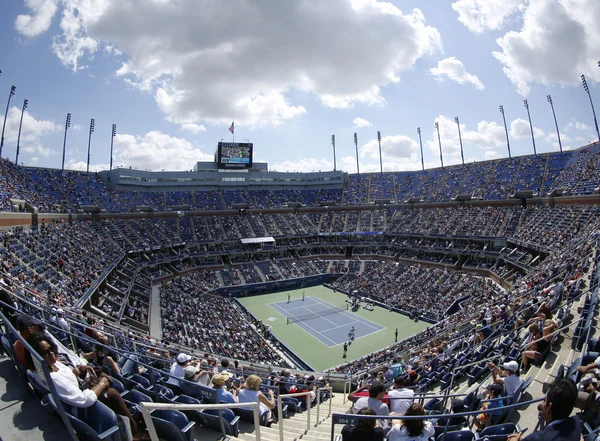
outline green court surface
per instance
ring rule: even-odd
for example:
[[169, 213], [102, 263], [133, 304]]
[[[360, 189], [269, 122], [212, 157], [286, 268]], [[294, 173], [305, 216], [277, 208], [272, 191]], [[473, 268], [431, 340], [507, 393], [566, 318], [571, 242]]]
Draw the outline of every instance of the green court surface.
[[293, 301], [301, 298], [304, 290], [307, 298], [313, 296], [346, 310], [346, 295], [329, 289], [323, 286], [316, 286], [303, 289], [260, 295], [238, 299], [251, 314], [271, 327], [273, 334], [314, 369], [319, 370], [327, 369], [386, 347], [394, 343], [395, 328], [398, 328], [398, 339], [401, 340], [423, 330], [430, 325], [421, 321], [416, 323], [405, 316], [376, 306], [372, 312], [361, 307], [355, 314], [384, 327], [385, 329], [355, 340], [349, 345], [346, 359], [343, 358], [343, 345], [341, 344], [330, 348], [294, 323], [286, 324], [286, 318], [268, 304], [286, 301], [289, 292]]

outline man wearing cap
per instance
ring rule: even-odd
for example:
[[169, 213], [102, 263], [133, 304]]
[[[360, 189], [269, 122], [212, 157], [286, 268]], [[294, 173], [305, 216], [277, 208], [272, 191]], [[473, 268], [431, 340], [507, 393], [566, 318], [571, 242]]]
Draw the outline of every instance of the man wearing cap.
[[219, 403], [234, 403], [238, 402], [237, 395], [237, 388], [233, 387], [232, 390], [234, 392], [230, 392], [224, 387], [229, 378], [230, 378], [228, 373], [226, 374], [222, 372], [213, 376], [212, 380], [213, 386], [217, 391]]
[[[178, 386], [180, 385], [179, 379], [185, 378], [185, 367], [191, 364], [192, 357], [185, 353], [181, 353], [177, 355], [176, 360], [171, 366], [170, 371], [171, 375], [166, 383], [171, 384]], [[195, 363], [198, 365], [200, 363]]]
[[64, 330], [68, 332], [69, 330], [69, 326], [67, 322], [64, 317], [64, 310], [60, 308], [56, 310], [57, 314], [57, 317], [56, 322], [57, 326]]
[[[24, 314], [18, 316], [16, 321], [17, 329], [25, 341], [31, 335], [43, 332], [43, 323], [35, 318]], [[20, 340], [17, 340], [13, 346], [17, 361], [33, 372], [35, 372], [35, 367], [30, 353]]]
[[414, 397], [414, 391], [410, 389], [405, 388], [406, 383], [405, 379], [401, 376], [397, 376], [394, 380], [394, 385], [392, 390], [387, 393], [390, 398], [390, 403], [389, 407], [391, 412], [401, 415], [404, 415], [409, 406], [413, 403]]
[[494, 383], [503, 384], [507, 395], [511, 396], [515, 394], [522, 384], [522, 379], [516, 375], [518, 371], [519, 366], [516, 361], [508, 361], [499, 368], [492, 362], [488, 363], [488, 367], [491, 371]]
[[[443, 417], [437, 420], [437, 426], [446, 426], [453, 427], [461, 425], [466, 425], [467, 421], [466, 417], [462, 416], [453, 416], [449, 417]], [[453, 414], [461, 413], [467, 411], [463, 400], [459, 398], [454, 398], [451, 403], [451, 410]]]

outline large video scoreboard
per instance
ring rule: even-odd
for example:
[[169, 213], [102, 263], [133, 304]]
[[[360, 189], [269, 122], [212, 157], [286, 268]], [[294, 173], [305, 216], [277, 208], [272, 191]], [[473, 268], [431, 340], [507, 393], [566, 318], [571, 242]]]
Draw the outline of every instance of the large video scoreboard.
[[218, 142], [217, 161], [218, 168], [250, 168], [252, 165], [252, 157], [253, 143], [248, 143]]

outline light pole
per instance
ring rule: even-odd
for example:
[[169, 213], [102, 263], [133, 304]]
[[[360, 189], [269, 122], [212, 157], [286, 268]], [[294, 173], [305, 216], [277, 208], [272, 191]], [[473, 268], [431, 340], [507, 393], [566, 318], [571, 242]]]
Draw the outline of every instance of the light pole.
[[439, 145], [440, 155], [441, 167], [444, 168], [442, 152], [441, 137], [440, 139], [439, 125], [437, 121], [435, 123], [435, 127], [437, 131]]
[[589, 98], [593, 113], [595, 126], [598, 137], [599, 143], [600, 141], [600, 132], [599, 130], [594, 107], [591, 95], [584, 75], [581, 75], [582, 82], [584, 89], [587, 93]]
[[509, 158], [510, 159], [512, 158], [511, 154], [509, 138], [504, 110], [503, 105], [501, 105], [500, 104], [499, 109], [502, 115], [505, 129]]
[[0, 159], [2, 156], [2, 150], [4, 143], [4, 138], [5, 128], [7, 117], [8, 112], [10, 104], [11, 97], [15, 94], [16, 88], [13, 84], [11, 87], [8, 99], [5, 115], [3, 125], [1, 138], [0, 143]]
[[20, 141], [22, 126], [24, 112], [26, 109], [28, 105], [28, 101], [26, 98], [23, 103], [22, 112], [20, 120], [20, 122], [18, 134], [17, 145], [16, 152], [15, 165], [18, 165], [18, 160], [20, 149]]
[[559, 146], [559, 148], [562, 155], [563, 152], [562, 145], [558, 126], [555, 112], [551, 95], [547, 95], [547, 99], [552, 109], [557, 135]]
[[336, 171], [336, 159], [335, 142], [335, 136], [334, 133], [331, 137], [331, 141], [333, 149], [333, 152], [334, 166], [333, 170]]
[[461, 133], [459, 119], [458, 117], [455, 117], [455, 121], [457, 125], [458, 129], [459, 138], [461, 153], [462, 164], [465, 165], [464, 160], [463, 147]]
[[111, 141], [110, 160], [110, 170], [112, 170], [113, 158], [113, 144], [114, 138], [116, 135], [116, 124], [112, 124], [112, 132]]
[[537, 156], [536, 147], [535, 143], [534, 132], [531, 119], [529, 107], [528, 102], [527, 100], [523, 100], [524, 107], [526, 108], [528, 115], [529, 122], [530, 126], [532, 140], [534, 152], [534, 155]]
[[422, 139], [421, 134], [421, 130], [419, 126], [417, 129], [417, 131], [419, 138], [420, 147], [421, 157], [422, 169], [424, 172], [424, 165], [423, 152]]
[[354, 133], [354, 141], [356, 152], [357, 170], [358, 175], [360, 175], [359, 165], [358, 150], [358, 146], [357, 148], [358, 142], [357, 137], [357, 133]]
[[66, 148], [66, 143], [68, 128], [70, 127], [71, 123], [71, 114], [67, 113], [66, 121], [65, 124], [65, 128], [63, 145], [63, 149], [62, 162], [61, 171], [64, 171], [65, 156]]
[[383, 174], [382, 163], [382, 159], [381, 140], [381, 135], [380, 131], [377, 131], [377, 138], [379, 146], [380, 165], [380, 173]]
[[90, 173], [89, 172], [90, 156], [91, 138], [92, 134], [94, 131], [95, 120], [92, 118], [90, 121], [89, 137], [88, 142], [88, 146], [87, 163], [87, 167], [86, 172]]

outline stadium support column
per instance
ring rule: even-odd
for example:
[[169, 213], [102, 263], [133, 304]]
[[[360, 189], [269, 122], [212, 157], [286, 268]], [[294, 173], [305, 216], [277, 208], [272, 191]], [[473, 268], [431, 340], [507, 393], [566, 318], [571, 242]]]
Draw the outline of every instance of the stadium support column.
[[435, 128], [437, 132], [439, 146], [440, 154], [441, 167], [444, 168], [443, 159], [442, 149], [440, 133], [439, 128], [439, 124], [436, 120], [435, 124]]
[[511, 154], [509, 138], [504, 110], [503, 105], [500, 105], [499, 108], [500, 112], [502, 115], [505, 129], [507, 144], [508, 152], [510, 160], [512, 158]]
[[62, 162], [61, 171], [64, 171], [65, 157], [66, 148], [66, 144], [68, 128], [70, 127], [71, 123], [71, 114], [67, 113], [66, 121], [65, 124], [65, 128], [63, 145], [63, 149]]
[[563, 152], [561, 139], [560, 137], [559, 126], [558, 126], [555, 112], [551, 95], [547, 95], [547, 100], [551, 106], [552, 111], [554, 119], [556, 129], [557, 133], [557, 137], [559, 146], [560, 153], [562, 154]]
[[333, 170], [336, 171], [336, 159], [335, 142], [335, 135], [332, 135], [331, 138], [331, 142], [333, 149], [333, 163], [334, 165]]
[[112, 170], [113, 158], [113, 144], [114, 138], [116, 135], [116, 124], [112, 124], [111, 146], [110, 151], [110, 166], [109, 170]]
[[11, 87], [8, 99], [5, 115], [0, 143], [0, 159], [2, 155], [2, 151], [4, 143], [4, 136], [7, 117], [8, 112], [10, 104], [11, 98], [15, 94], [16, 88], [13, 84]]
[[537, 156], [535, 141], [534, 134], [530, 113], [528, 102], [527, 100], [523, 100], [524, 106], [526, 109], [528, 114], [528, 118], [530, 126], [532, 141], [533, 145], [534, 155]]
[[359, 163], [358, 148], [358, 142], [357, 133], [354, 133], [354, 141], [356, 153], [357, 169], [357, 174], [360, 175]]
[[382, 163], [382, 159], [381, 140], [381, 134], [379, 130], [377, 133], [377, 138], [379, 147], [380, 165], [380, 173], [383, 174]]
[[422, 143], [421, 130], [419, 126], [417, 129], [417, 131], [419, 138], [420, 147], [421, 157], [422, 169], [424, 172], [424, 167], [423, 148]]
[[26, 98], [23, 103], [22, 112], [20, 120], [18, 135], [17, 142], [16, 154], [15, 161], [15, 165], [18, 165], [18, 160], [20, 149], [20, 141], [22, 126], [24, 112], [26, 109], [28, 105], [28, 101]]
[[457, 117], [455, 117], [455, 121], [457, 125], [458, 129], [459, 139], [461, 153], [462, 165], [465, 165], [464, 158], [463, 147], [461, 134], [459, 118]]
[[589, 88], [588, 86], [584, 75], [581, 75], [582, 82], [584, 89], [587, 93], [589, 98], [593, 114], [596, 132], [597, 132], [598, 140], [600, 143], [600, 132], [599, 130], [597, 121], [594, 107], [592, 99]]
[[91, 138], [92, 134], [94, 131], [95, 120], [92, 118], [90, 122], [89, 136], [88, 143], [87, 165], [86, 173], [87, 172], [89, 172], [90, 156]]

